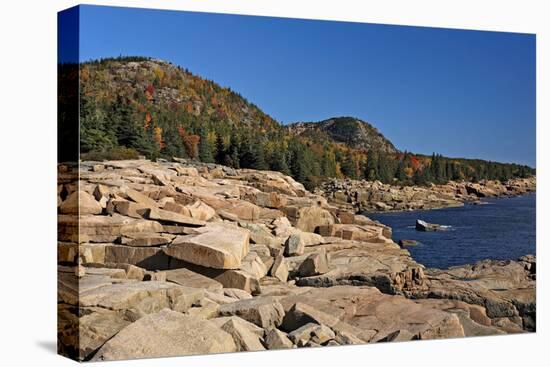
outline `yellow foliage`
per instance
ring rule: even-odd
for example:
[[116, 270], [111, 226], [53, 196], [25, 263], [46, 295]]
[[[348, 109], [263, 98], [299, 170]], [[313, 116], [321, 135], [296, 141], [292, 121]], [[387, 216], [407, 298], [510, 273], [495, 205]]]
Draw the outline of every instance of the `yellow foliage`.
[[86, 82], [89, 80], [89, 70], [87, 66], [82, 66], [80, 72], [80, 77], [81, 81], [85, 83]]
[[154, 69], [154, 73], [157, 78], [162, 82], [164, 78], [165, 74], [165, 73], [161, 68], [157, 67]]
[[160, 149], [164, 147], [162, 136], [163, 129], [157, 126], [156, 126], [153, 131], [154, 135], [154, 139], [157, 143]]
[[339, 178], [343, 178], [344, 176], [344, 175], [341, 170], [341, 166], [339, 162], [337, 162], [336, 165], [335, 169], [336, 173], [336, 176]]

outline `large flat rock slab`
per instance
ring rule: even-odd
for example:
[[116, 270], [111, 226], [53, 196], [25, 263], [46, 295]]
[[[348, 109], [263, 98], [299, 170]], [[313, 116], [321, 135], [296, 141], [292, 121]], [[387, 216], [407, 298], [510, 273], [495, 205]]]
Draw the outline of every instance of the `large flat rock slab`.
[[271, 297], [259, 297], [255, 298], [242, 300], [221, 306], [219, 311], [221, 316], [238, 316], [264, 329], [271, 329], [277, 327], [282, 323], [284, 315], [284, 309], [280, 302], [276, 299]]
[[515, 261], [506, 261], [486, 260], [470, 265], [457, 266], [446, 270], [430, 269], [426, 271], [426, 289], [414, 290], [410, 293], [416, 298], [429, 298], [452, 299], [484, 307], [487, 315], [497, 327], [501, 325], [504, 318], [513, 324], [520, 330], [534, 331], [536, 327], [536, 259], [532, 256], [525, 256]]
[[100, 348], [92, 360], [99, 361], [176, 356], [233, 352], [238, 350], [232, 336], [211, 322], [203, 319], [185, 315], [168, 309], [164, 309], [157, 313], [146, 316], [123, 329]]
[[112, 310], [127, 310], [132, 309], [137, 310], [139, 314], [147, 314], [158, 311], [164, 308], [171, 308], [182, 312], [185, 311], [204, 296], [204, 292], [200, 289], [184, 287], [173, 283], [154, 281], [148, 281], [146, 282], [129, 282], [113, 284], [90, 289], [79, 294], [79, 305], [82, 307], [100, 307]]
[[133, 247], [124, 245], [106, 244], [104, 248], [104, 261], [107, 263], [123, 263], [135, 265], [151, 270], [164, 270], [169, 268], [170, 261], [171, 259], [164, 253], [162, 248], [158, 247]]
[[189, 216], [166, 210], [153, 208], [146, 211], [145, 216], [150, 219], [166, 223], [174, 223], [185, 226], [192, 226], [192, 227], [205, 225], [205, 222], [201, 220], [193, 218]]
[[166, 280], [183, 286], [192, 288], [205, 289], [211, 291], [219, 291], [224, 287], [221, 283], [215, 280], [190, 270], [185, 268], [176, 269], [170, 270], [163, 272], [166, 276]]
[[319, 245], [309, 249], [310, 252], [324, 250], [328, 256], [328, 265], [329, 271], [320, 275], [304, 277], [297, 280], [297, 285], [304, 286], [327, 287], [338, 285], [366, 285], [375, 286], [385, 293], [394, 294], [401, 294], [412, 288], [423, 289], [424, 281], [423, 266], [419, 264], [411, 257], [409, 252], [392, 242], [369, 242], [345, 240], [337, 240], [337, 241]]
[[[464, 332], [457, 315], [418, 304], [401, 296], [395, 296], [384, 294], [374, 287], [335, 286], [327, 288], [316, 288], [290, 298], [292, 304], [302, 303], [340, 320], [360, 330], [376, 331], [368, 341], [373, 342], [382, 340], [398, 330], [405, 330], [416, 339], [426, 339], [456, 337], [464, 337]], [[337, 325], [337, 321], [325, 316], [324, 323]], [[340, 314], [330, 314], [330, 308], [341, 309]], [[282, 299], [281, 302], [288, 305], [289, 302]]]
[[299, 208], [295, 214], [294, 221], [294, 225], [299, 229], [306, 232], [314, 232], [320, 226], [327, 225], [331, 225], [335, 223], [334, 218], [329, 211], [323, 208], [316, 206], [307, 207]]
[[213, 224], [198, 229], [196, 234], [184, 236], [175, 239], [164, 251], [169, 256], [194, 264], [206, 267], [218, 269], [238, 269], [241, 265], [241, 260], [247, 255], [249, 248], [249, 240], [250, 236], [248, 230], [232, 226], [226, 226], [217, 224]]
[[111, 216], [101, 215], [87, 215], [83, 216], [67, 215], [58, 215], [58, 237], [60, 241], [81, 242], [112, 242], [120, 236], [127, 234], [140, 233], [147, 233], [162, 232], [163, 228], [161, 224], [155, 221], [151, 221], [142, 219], [136, 219], [116, 214]]
[[89, 357], [108, 340], [122, 329], [132, 323], [123, 317], [121, 313], [100, 308], [85, 308], [79, 317], [78, 309], [76, 307], [60, 304], [58, 307], [58, 336], [65, 346], [70, 346], [76, 353], [75, 357], [79, 360], [85, 360]]

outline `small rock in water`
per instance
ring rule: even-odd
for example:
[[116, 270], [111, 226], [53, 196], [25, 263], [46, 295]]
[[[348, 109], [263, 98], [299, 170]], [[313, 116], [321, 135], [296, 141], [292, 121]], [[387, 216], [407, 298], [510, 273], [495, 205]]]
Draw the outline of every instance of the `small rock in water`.
[[405, 239], [401, 239], [398, 244], [402, 247], [409, 246], [416, 246], [420, 243], [419, 242], [415, 240]]
[[475, 201], [471, 203], [474, 205], [486, 205], [490, 204], [489, 202], [481, 201]]
[[417, 231], [426, 231], [424, 232], [431, 231], [443, 231], [447, 230], [451, 227], [449, 226], [442, 225], [430, 223], [417, 219], [415, 227]]

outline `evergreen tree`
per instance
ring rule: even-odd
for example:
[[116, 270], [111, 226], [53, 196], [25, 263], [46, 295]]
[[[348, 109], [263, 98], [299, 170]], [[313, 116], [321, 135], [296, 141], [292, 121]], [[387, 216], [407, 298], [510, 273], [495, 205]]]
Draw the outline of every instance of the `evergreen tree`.
[[215, 148], [213, 144], [209, 141], [207, 133], [205, 129], [201, 129], [199, 134], [200, 138], [199, 147], [199, 158], [202, 162], [209, 163], [215, 163], [214, 154]]
[[215, 157], [216, 163], [220, 164], [224, 164], [225, 162], [225, 158], [227, 153], [222, 136], [220, 133], [216, 134], [216, 155]]
[[253, 144], [251, 148], [252, 154], [253, 154], [252, 167], [259, 170], [265, 170], [270, 169], [268, 165], [265, 158], [265, 150], [264, 145], [260, 138], [256, 137], [258, 138], [253, 139]]
[[406, 181], [407, 177], [405, 173], [405, 168], [404, 159], [400, 159], [398, 163], [395, 176], [399, 182], [403, 182]]
[[337, 166], [336, 157], [334, 153], [331, 149], [325, 149], [322, 156], [321, 160], [322, 168], [321, 166], [322, 174], [323, 176], [330, 177], [336, 177]]
[[[91, 157], [127, 157], [143, 154], [149, 157], [186, 157], [186, 150], [194, 159], [196, 155], [204, 162], [215, 162], [237, 168], [271, 169], [292, 174], [295, 179], [310, 188], [326, 177], [355, 177], [392, 183], [396, 180], [403, 184], [431, 182], [442, 183], [450, 179], [461, 180], [499, 179], [504, 181], [512, 177], [527, 177], [536, 173], [535, 169], [525, 166], [466, 159], [449, 159], [435, 153], [428, 157], [408, 153], [392, 155], [374, 151], [367, 152], [334, 142], [327, 134], [315, 131], [297, 136], [278, 124], [241, 96], [180, 68], [170, 72], [161, 65], [150, 68], [140, 68], [132, 85], [119, 82], [134, 77], [124, 68], [119, 68], [121, 63], [131, 61], [140, 62], [148, 59], [137, 57], [123, 57], [115, 59], [105, 59], [78, 65], [78, 69], [60, 68], [60, 84], [74, 82], [75, 75], [80, 75], [80, 116], [66, 116], [66, 110], [61, 107], [59, 119], [61, 124], [72, 123], [79, 117], [81, 152]], [[178, 91], [184, 102], [176, 103], [160, 91], [165, 87]], [[353, 132], [349, 123], [334, 127], [343, 135]], [[60, 104], [69, 100], [71, 96], [60, 96]], [[199, 100], [203, 103], [198, 107], [194, 101]], [[215, 141], [210, 138], [213, 134], [217, 135]], [[65, 76], [70, 70], [77, 71]]]
[[377, 152], [373, 151], [372, 150], [369, 154], [367, 158], [366, 179], [370, 181], [380, 180], [379, 171], [379, 167], [378, 156]]
[[164, 135], [165, 147], [162, 152], [164, 156], [172, 157], [187, 158], [187, 154], [184, 148], [182, 140], [178, 133], [176, 129], [167, 129]]
[[286, 175], [290, 175], [291, 174], [290, 169], [288, 165], [286, 155], [282, 147], [279, 148], [274, 150], [270, 160], [270, 169], [272, 170], [281, 172]]
[[384, 154], [379, 154], [378, 161], [378, 170], [379, 178], [382, 182], [387, 183], [391, 183], [393, 178], [389, 164], [388, 157]]
[[427, 182], [426, 172], [429, 170], [425, 169], [419, 169], [415, 171], [413, 175], [413, 183], [416, 185], [423, 185], [427, 184], [428, 180]]
[[254, 153], [251, 140], [248, 134], [243, 134], [240, 144], [240, 149], [238, 150], [239, 154], [239, 159], [240, 167], [247, 168], [254, 168], [255, 160]]
[[354, 157], [351, 151], [348, 151], [345, 156], [341, 165], [341, 168], [344, 175], [352, 179], [357, 179], [357, 165]]
[[239, 138], [236, 132], [232, 132], [230, 139], [230, 143], [229, 148], [225, 157], [226, 160], [229, 161], [229, 166], [235, 168], [241, 168], [240, 161], [240, 151], [241, 143]]

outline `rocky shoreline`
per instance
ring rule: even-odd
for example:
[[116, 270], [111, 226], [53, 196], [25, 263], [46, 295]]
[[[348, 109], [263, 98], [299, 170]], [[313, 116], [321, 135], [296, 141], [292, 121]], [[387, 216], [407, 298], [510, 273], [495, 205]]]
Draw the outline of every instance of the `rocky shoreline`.
[[510, 197], [522, 195], [536, 191], [536, 177], [510, 179], [505, 182], [484, 180], [477, 183], [451, 181], [443, 185], [417, 186], [399, 186], [384, 184], [378, 181], [360, 181], [345, 179], [331, 179], [324, 182], [314, 193], [326, 197], [330, 204], [341, 208], [359, 213], [368, 212], [423, 210], [461, 206], [466, 203], [483, 204], [483, 198], [500, 197]]
[[[427, 269], [391, 239], [391, 228], [355, 213], [376, 202], [393, 203], [394, 199], [377, 198], [378, 193], [394, 194], [394, 188], [372, 183], [376, 188], [365, 201], [350, 187], [311, 193], [293, 179], [278, 172], [249, 170], [178, 160], [174, 162], [126, 161], [81, 162], [80, 168], [60, 164], [58, 177], [58, 346], [61, 353], [82, 360], [104, 360], [322, 346], [501, 334], [536, 331], [536, 258], [528, 255], [513, 261], [487, 261], [446, 269]], [[473, 197], [472, 192], [456, 193], [460, 184], [452, 183], [438, 191], [459, 203]], [[529, 191], [530, 185], [506, 183], [507, 192]], [[502, 193], [485, 184], [479, 186], [479, 194]], [[414, 193], [411, 202], [424, 201], [413, 197], [419, 192], [412, 188], [400, 190]]]

